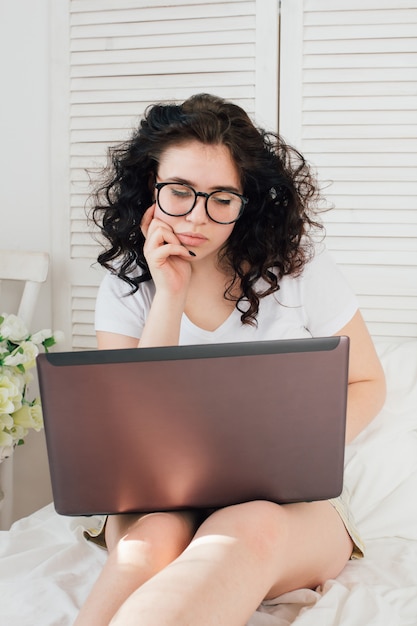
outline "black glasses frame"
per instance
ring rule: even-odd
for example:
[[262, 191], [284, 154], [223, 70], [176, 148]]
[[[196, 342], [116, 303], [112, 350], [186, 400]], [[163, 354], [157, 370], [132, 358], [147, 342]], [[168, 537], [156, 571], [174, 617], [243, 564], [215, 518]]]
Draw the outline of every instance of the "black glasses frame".
[[[180, 217], [185, 216], [191, 213], [195, 207], [198, 197], [205, 197], [205, 210], [208, 218], [216, 223], [225, 225], [235, 223], [241, 216], [249, 199], [236, 192], [228, 191], [226, 192], [238, 197], [241, 201], [241, 207], [238, 216], [233, 220], [224, 222], [214, 219], [210, 214], [208, 210], [208, 199], [215, 194], [225, 190], [216, 190], [210, 193], [199, 192], [189, 185], [184, 183], [177, 183], [173, 181], [166, 182], [155, 183], [154, 187], [157, 191], [157, 198], [158, 205], [162, 212], [171, 217]], [[187, 212], [172, 214], [168, 212], [160, 205], [159, 200], [160, 191], [167, 185], [176, 185], [184, 187], [192, 191], [195, 197], [192, 206]]]

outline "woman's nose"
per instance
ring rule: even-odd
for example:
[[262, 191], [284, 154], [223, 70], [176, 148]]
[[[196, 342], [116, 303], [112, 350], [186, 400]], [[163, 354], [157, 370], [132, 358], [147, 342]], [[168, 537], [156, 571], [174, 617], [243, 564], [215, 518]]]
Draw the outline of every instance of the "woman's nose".
[[187, 220], [196, 223], [204, 223], [208, 221], [208, 217], [207, 215], [205, 206], [206, 202], [206, 197], [198, 195], [196, 199], [196, 202], [192, 211], [186, 217]]

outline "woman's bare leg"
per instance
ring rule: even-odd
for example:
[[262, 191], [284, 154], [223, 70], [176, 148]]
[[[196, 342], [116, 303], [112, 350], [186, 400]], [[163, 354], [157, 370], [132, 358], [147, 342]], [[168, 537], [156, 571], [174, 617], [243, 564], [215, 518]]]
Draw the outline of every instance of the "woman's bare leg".
[[176, 513], [155, 513], [139, 517], [135, 515], [121, 515], [109, 517], [106, 526], [106, 541], [109, 551], [108, 559], [94, 587], [73, 626], [107, 626], [118, 609], [130, 594], [156, 573], [181, 554], [191, 540], [196, 529], [194, 515], [189, 512]]
[[111, 622], [111, 626], [204, 626], [243, 626], [265, 597], [271, 598], [293, 589], [307, 587], [313, 588], [341, 571], [351, 555], [352, 543], [338, 514], [329, 502], [304, 503], [280, 506], [267, 502], [251, 502], [216, 511], [201, 526], [192, 542], [179, 557], [131, 595]]

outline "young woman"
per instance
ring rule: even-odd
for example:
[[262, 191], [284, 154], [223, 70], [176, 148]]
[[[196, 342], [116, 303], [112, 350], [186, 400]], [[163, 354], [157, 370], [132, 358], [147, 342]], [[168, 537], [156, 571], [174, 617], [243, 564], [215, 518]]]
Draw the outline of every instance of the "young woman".
[[[109, 271], [101, 286], [97, 304], [96, 325], [99, 348], [121, 348], [348, 334], [351, 340], [346, 441], [355, 437], [377, 413], [384, 402], [384, 376], [371, 340], [350, 289], [321, 244], [315, 244], [317, 189], [304, 159], [279, 138], [256, 127], [241, 107], [202, 93], [178, 105], [156, 105], [150, 108], [130, 141], [113, 151], [106, 179], [98, 192], [93, 215], [109, 245], [98, 259]], [[110, 516], [105, 527], [108, 560], [77, 620], [76, 625], [149, 626], [243, 626], [262, 601], [301, 587], [316, 587], [330, 577], [336, 577], [350, 558], [362, 556], [362, 545], [350, 515], [347, 495], [334, 500], [282, 505], [261, 500], [196, 514], [191, 511]]]

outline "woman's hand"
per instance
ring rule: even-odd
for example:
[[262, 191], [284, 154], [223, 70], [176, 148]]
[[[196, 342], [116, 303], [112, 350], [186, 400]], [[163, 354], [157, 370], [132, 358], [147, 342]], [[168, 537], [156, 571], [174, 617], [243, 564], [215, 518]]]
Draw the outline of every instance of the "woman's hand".
[[144, 252], [157, 292], [163, 291], [172, 295], [177, 295], [181, 294], [185, 297], [191, 277], [191, 253], [179, 241], [170, 225], [158, 218], [154, 217], [155, 203], [144, 214], [141, 224], [141, 229], [145, 239]]
[[169, 224], [159, 219], [154, 217], [155, 203], [144, 214], [141, 224], [141, 229], [145, 238], [144, 253], [156, 290], [152, 303], [139, 343], [139, 347], [178, 345], [180, 332], [181, 321], [184, 310], [191, 277], [191, 257], [188, 251], [179, 241]]

